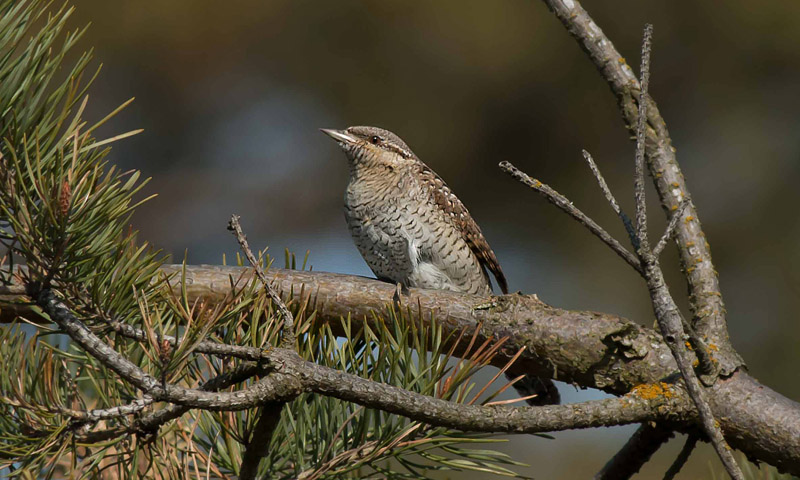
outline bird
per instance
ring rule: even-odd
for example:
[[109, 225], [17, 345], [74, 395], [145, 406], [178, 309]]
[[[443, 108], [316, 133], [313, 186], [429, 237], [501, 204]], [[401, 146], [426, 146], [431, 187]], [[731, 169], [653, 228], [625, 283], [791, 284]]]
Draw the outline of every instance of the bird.
[[[355, 244], [367, 264], [378, 279], [396, 284], [406, 290], [410, 287], [444, 290], [487, 296], [492, 294], [491, 273], [503, 295], [508, 293], [507, 280], [495, 254], [468, 210], [437, 173], [419, 159], [399, 136], [382, 128], [367, 126], [354, 126], [344, 129], [319, 129], [338, 143], [348, 159], [349, 178], [344, 197], [344, 210], [346, 222]], [[526, 377], [514, 385], [518, 390], [524, 386], [526, 394], [537, 393], [529, 404], [545, 404], [558, 403], [558, 393], [551, 380]]]

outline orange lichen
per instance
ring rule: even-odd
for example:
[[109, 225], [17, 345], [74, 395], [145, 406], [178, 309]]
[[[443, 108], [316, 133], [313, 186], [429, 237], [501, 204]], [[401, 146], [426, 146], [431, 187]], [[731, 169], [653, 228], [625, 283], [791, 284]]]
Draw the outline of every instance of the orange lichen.
[[645, 400], [651, 400], [659, 397], [663, 397], [668, 399], [673, 397], [674, 394], [669, 384], [662, 382], [650, 384], [642, 384], [635, 386], [630, 393], [636, 395]]
[[715, 344], [711, 343], [709, 343], [708, 346], [708, 350], [713, 351], [717, 351], [720, 349]]

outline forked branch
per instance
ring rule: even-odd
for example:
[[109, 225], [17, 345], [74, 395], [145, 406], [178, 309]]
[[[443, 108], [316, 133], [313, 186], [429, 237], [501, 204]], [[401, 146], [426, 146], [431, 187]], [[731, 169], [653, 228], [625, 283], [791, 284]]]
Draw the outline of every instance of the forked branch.
[[[634, 171], [635, 219], [632, 230], [625, 224], [635, 251], [639, 268], [634, 267], [646, 280], [659, 329], [677, 364], [690, 396], [698, 409], [703, 428], [731, 477], [737, 480], [743, 478], [726, 442], [719, 425], [713, 415], [703, 388], [693, 368], [691, 354], [686, 347], [686, 341], [689, 337], [684, 329], [682, 316], [668, 288], [657, 256], [650, 246], [648, 238], [648, 222], [646, 208], [644, 169], [647, 120], [649, 73], [652, 27], [649, 23], [645, 29], [642, 47], [642, 66], [638, 107], [637, 138]], [[536, 190], [588, 228], [618, 253], [624, 248], [614, 238], [606, 238], [595, 231], [608, 235], [604, 230], [579, 210], [567, 199], [548, 186], [524, 174], [507, 162], [503, 162], [500, 167], [518, 180]], [[614, 197], [590, 156], [586, 153], [587, 160], [607, 198], [624, 223], [624, 217]], [[668, 226], [665, 236], [669, 236], [677, 223], [677, 212]], [[710, 361], [705, 355], [700, 355], [701, 360]], [[693, 344], [701, 344], [698, 338]], [[662, 243], [663, 236], [657, 247]]]

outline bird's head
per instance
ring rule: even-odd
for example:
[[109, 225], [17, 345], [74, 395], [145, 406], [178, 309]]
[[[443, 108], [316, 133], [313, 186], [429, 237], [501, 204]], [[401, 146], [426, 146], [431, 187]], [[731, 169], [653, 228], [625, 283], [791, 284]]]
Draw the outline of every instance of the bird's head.
[[352, 166], [357, 168], [379, 166], [393, 170], [416, 162], [417, 158], [403, 140], [393, 133], [387, 130], [375, 127], [363, 126], [353, 126], [344, 130], [322, 129], [320, 130], [335, 140], [344, 151]]

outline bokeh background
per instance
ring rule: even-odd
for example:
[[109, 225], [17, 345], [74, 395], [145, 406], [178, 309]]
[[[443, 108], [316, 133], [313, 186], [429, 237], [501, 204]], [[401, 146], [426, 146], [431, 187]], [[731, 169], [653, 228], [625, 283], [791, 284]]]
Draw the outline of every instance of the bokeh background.
[[[230, 213], [241, 213], [250, 242], [280, 255], [285, 247], [301, 254], [310, 249], [313, 269], [372, 276], [352, 244], [344, 224], [341, 207], [347, 172], [344, 155], [318, 128], [362, 124], [382, 126], [399, 134], [425, 162], [438, 172], [467, 205], [499, 257], [513, 289], [537, 294], [546, 302], [566, 308], [616, 312], [650, 326], [653, 317], [644, 284], [630, 268], [576, 223], [499, 171], [497, 163], [506, 159], [562, 192], [621, 239], [624, 234], [581, 158], [581, 148], [591, 151], [623, 205], [631, 212], [633, 148], [609, 90], [587, 58], [542, 2], [517, 0], [412, 2], [272, 0], [225, 2], [174, 0], [166, 2], [78, 0], [73, 25], [92, 24], [83, 42], [105, 66], [91, 93], [88, 116], [97, 119], [133, 95], [137, 101], [99, 133], [109, 135], [144, 127], [145, 133], [115, 145], [111, 159], [122, 167], [139, 169], [154, 179], [146, 190], [159, 196], [139, 209], [133, 221], [145, 240], [191, 263], [220, 263], [223, 253], [233, 254], [237, 247], [225, 228]], [[800, 194], [800, 3], [795, 0], [700, 2], [685, 0], [659, 2], [586, 0], [583, 4], [632, 65], [637, 65], [643, 24], [655, 23], [651, 90], [668, 125], [713, 252], [727, 306], [731, 338], [756, 377], [791, 398], [800, 399], [800, 320], [800, 221], [796, 220]], [[532, 466], [524, 472], [539, 478], [588, 478], [624, 443], [634, 426], [596, 431], [558, 433], [555, 441], [517, 437], [504, 448]], [[692, 457], [681, 478], [720, 478], [723, 471], [707, 447]], [[682, 443], [679, 438], [663, 449], [638, 478], [660, 478]], [[664, 256], [674, 295], [686, 300], [674, 250]], [[599, 397], [598, 393], [563, 385], [566, 402]], [[653, 235], [664, 227], [663, 213], [652, 203]]]

